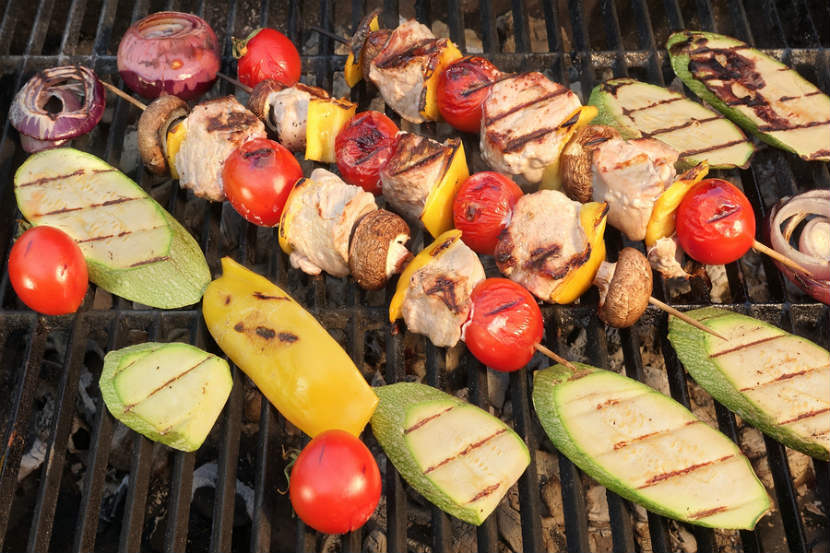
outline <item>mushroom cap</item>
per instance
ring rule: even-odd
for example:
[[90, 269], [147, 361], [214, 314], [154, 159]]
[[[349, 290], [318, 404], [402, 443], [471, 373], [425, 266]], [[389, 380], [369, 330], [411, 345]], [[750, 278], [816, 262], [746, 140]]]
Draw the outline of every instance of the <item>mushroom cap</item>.
[[[374, 290], [383, 288], [391, 275], [399, 273], [411, 256], [404, 246], [411, 236], [409, 226], [400, 216], [383, 209], [377, 209], [368, 213], [357, 222], [351, 241], [349, 251], [349, 265], [352, 276], [361, 287], [368, 290]], [[390, 260], [390, 252], [394, 258]], [[388, 266], [391, 260], [392, 266]]]
[[592, 164], [593, 152], [601, 143], [614, 138], [621, 138], [619, 132], [612, 127], [604, 125], [587, 125], [576, 132], [576, 133], [563, 150], [560, 161], [561, 166], [563, 191], [569, 198], [584, 203], [592, 201]]
[[138, 135], [137, 139], [139, 152], [143, 163], [148, 170], [155, 174], [163, 174], [167, 172], [168, 168], [166, 157], [166, 148], [167, 132], [175, 121], [186, 117], [189, 110], [186, 102], [176, 96], [170, 95], [162, 95], [156, 99], [142, 112], [138, 124]]
[[366, 82], [372, 83], [369, 77], [369, 73], [371, 61], [377, 56], [384, 47], [392, 34], [392, 31], [387, 29], [379, 29], [381, 30], [369, 32], [367, 36], [363, 47], [360, 53], [360, 60], [363, 77]]
[[652, 291], [653, 282], [651, 268], [645, 256], [639, 251], [630, 247], [626, 247], [620, 252], [614, 273], [604, 302], [599, 309], [599, 317], [608, 324], [615, 327], [622, 328], [631, 326], [637, 321], [647, 308]]
[[264, 121], [270, 127], [267, 117], [269, 111], [268, 98], [270, 94], [284, 89], [285, 87], [276, 81], [269, 79], [265, 79], [256, 84], [250, 94], [247, 104], [248, 109], [254, 113], [259, 119]]

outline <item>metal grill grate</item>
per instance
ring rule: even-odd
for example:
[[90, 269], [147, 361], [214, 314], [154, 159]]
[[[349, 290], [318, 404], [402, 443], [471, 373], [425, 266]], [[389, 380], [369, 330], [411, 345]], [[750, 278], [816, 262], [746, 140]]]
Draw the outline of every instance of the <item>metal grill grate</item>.
[[[0, 251], [3, 261], [0, 285], [0, 389], [8, 398], [0, 412], [3, 443], [0, 476], [0, 549], [92, 551], [116, 542], [120, 551], [205, 549], [220, 551], [309, 550], [315, 543], [300, 521], [291, 532], [275, 523], [289, 502], [273, 492], [282, 482], [281, 441], [290, 429], [267, 401], [262, 401], [256, 438], [242, 438], [246, 377], [235, 368], [232, 394], [206, 446], [197, 453], [162, 452], [167, 457], [165, 513], [157, 543], [150, 529], [156, 445], [138, 434], [129, 434], [129, 478], [121, 509], [103, 503], [107, 479], [113, 475], [112, 460], [125, 454], [110, 447], [121, 426], [105, 410], [95, 381], [101, 368], [95, 349], [106, 351], [144, 340], [181, 340], [218, 353], [197, 308], [162, 312], [117, 299], [88, 297], [77, 317], [42, 318], [24, 308], [9, 287], [6, 260], [16, 226], [11, 176], [26, 156], [17, 145], [16, 134], [5, 121], [0, 144]], [[761, 1], [600, 0], [596, 2], [512, 0], [512, 35], [500, 34], [496, 2], [482, 4], [477, 17], [465, 15], [460, 0], [416, 2], [415, 15], [424, 23], [440, 17], [449, 24], [449, 37], [465, 49], [465, 24], [475, 27], [486, 55], [504, 70], [540, 70], [584, 94], [605, 77], [629, 75], [662, 85], [674, 79], [663, 46], [669, 32], [687, 27], [721, 32], [751, 43], [797, 69], [826, 92], [830, 90], [830, 9], [823, 0]], [[263, 24], [284, 30], [301, 49], [306, 80], [330, 90], [345, 57], [334, 55], [334, 41], [303, 29], [311, 14], [319, 14], [315, 23], [333, 31], [343, 7], [328, 0], [312, 3], [175, 1], [41, 0], [34, 4], [8, 0], [0, 24], [0, 113], [7, 113], [14, 94], [36, 69], [79, 62], [119, 85], [114, 52], [129, 23], [160, 9], [191, 11], [209, 20], [223, 44], [223, 71], [234, 73], [229, 40]], [[353, 284], [328, 277], [310, 278], [292, 270], [276, 246], [276, 233], [244, 224], [230, 207], [201, 201], [137, 168], [128, 173], [190, 228], [217, 274], [219, 257], [229, 255], [257, 269], [286, 288], [317, 315], [359, 363], [370, 353], [385, 358], [384, 379], [390, 383], [406, 379], [410, 344], [425, 351], [425, 382], [443, 389], [467, 385], [471, 402], [489, 408], [487, 371], [466, 354], [457, 369], [450, 353], [391, 330], [384, 318], [391, 292], [367, 293]], [[765, 259], [761, 267], [767, 276], [760, 288], [751, 284], [758, 266], [739, 262], [727, 267], [731, 307], [781, 326], [829, 347], [830, 309], [793, 295], [774, 266]], [[830, 188], [827, 164], [807, 164], [776, 150], [760, 150], [749, 170], [721, 172], [746, 191], [761, 222], [774, 198], [813, 188]], [[546, 340], [553, 348], [603, 368], [611, 366], [609, 337], [618, 340], [595, 318], [596, 295], [589, 295], [580, 306], [545, 306]], [[651, 308], [637, 326], [618, 333], [626, 374], [645, 380], [641, 345], [652, 340], [664, 359], [671, 396], [690, 406], [688, 380], [666, 340], [666, 318]], [[786, 547], [795, 552], [811, 551], [783, 445], [764, 439], [778, 507], [771, 517], [786, 530]], [[585, 491], [581, 473], [561, 454], [558, 458], [568, 551], [590, 551]], [[80, 146], [119, 167], [132, 155], [123, 138], [139, 117], [134, 107], [110, 97], [113, 112]], [[387, 550], [406, 551], [413, 533], [406, 485], [389, 464], [384, 481]], [[44, 463], [36, 469], [34, 493], [24, 495], [16, 477], [39, 417], [38, 389], [54, 385], [54, 415], [49, 419]], [[534, 458], [518, 484], [523, 551], [544, 551], [540, 483]], [[529, 370], [509, 375], [513, 425], [532, 451], [541, 448], [553, 452], [529, 405]], [[195, 527], [191, 490], [196, 463], [208, 447], [218, 460], [216, 490], [207, 532]], [[607, 492], [614, 551], [636, 551], [632, 504]], [[252, 525], [236, 526], [236, 476], [245, 469], [252, 474]], [[87, 449], [70, 444], [73, 420], [89, 390], [95, 406]], [[452, 520], [435, 507], [427, 527], [433, 551], [452, 550]], [[495, 515], [478, 528], [466, 549], [493, 552], [500, 548]], [[669, 521], [649, 513], [648, 528], [654, 552], [670, 551]], [[547, 52], [532, 52], [531, 11], [545, 21]], [[68, 460], [80, 457], [85, 468], [80, 490], [67, 492]], [[757, 531], [739, 533], [744, 552], [774, 550]], [[738, 440], [735, 416], [716, 404], [717, 424], [732, 440]], [[830, 497], [827, 463], [814, 462], [819, 497]], [[701, 552], [715, 549], [715, 533], [690, 526]], [[361, 529], [342, 538], [342, 551], [361, 550], [365, 535]], [[351, 0], [349, 25], [355, 26], [367, 8], [361, 0]], [[398, 23], [398, 1], [384, 0], [386, 25]], [[607, 232], [610, 253], [625, 245], [618, 231]], [[694, 307], [709, 300], [697, 290], [680, 301]], [[365, 110], [371, 98], [362, 84], [352, 95]], [[89, 388], [81, 378], [85, 366], [95, 378]], [[660, 281], [653, 292], [663, 300], [669, 293]], [[227, 84], [219, 82], [217, 95], [234, 92]], [[369, 431], [363, 436], [375, 452], [380, 452]], [[477, 151], [477, 144], [465, 139], [467, 152]], [[424, 124], [420, 132], [437, 133], [436, 127]], [[502, 51], [511, 38], [515, 51]], [[580, 332], [588, 337], [574, 346]]]

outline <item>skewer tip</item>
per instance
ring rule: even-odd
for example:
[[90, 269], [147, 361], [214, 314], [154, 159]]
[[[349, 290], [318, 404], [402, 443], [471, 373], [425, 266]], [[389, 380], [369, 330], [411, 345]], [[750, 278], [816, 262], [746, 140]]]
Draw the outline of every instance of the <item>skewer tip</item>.
[[720, 339], [726, 341], [725, 337], [682, 312], [671, 306], [653, 297], [649, 297], [649, 303], [678, 318], [696, 328]]
[[569, 369], [573, 371], [578, 371], [578, 368], [566, 359], [560, 356], [545, 346], [539, 343], [534, 345], [535, 349], [551, 359], [563, 365]]

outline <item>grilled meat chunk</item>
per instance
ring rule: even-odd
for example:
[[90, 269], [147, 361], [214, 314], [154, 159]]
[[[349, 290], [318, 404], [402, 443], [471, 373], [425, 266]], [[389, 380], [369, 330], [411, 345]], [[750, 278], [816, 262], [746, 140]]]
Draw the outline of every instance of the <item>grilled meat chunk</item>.
[[592, 249], [580, 224], [581, 203], [571, 200], [559, 191], [543, 190], [521, 197], [515, 205], [510, 223], [499, 239], [494, 254], [498, 268], [506, 276], [524, 286], [541, 300], [548, 301], [566, 276], [588, 260]]
[[672, 183], [675, 176], [674, 164], [678, 158], [678, 152], [669, 146], [655, 139], [640, 139], [628, 141], [617, 138], [599, 144], [593, 154], [593, 201], [606, 201], [609, 207], [608, 222], [624, 233], [631, 240], [644, 240], [647, 226], [656, 198]]
[[265, 126], [254, 114], [243, 106], [232, 96], [227, 97], [206, 101], [196, 105], [183, 122], [186, 133], [175, 159], [175, 166], [178, 173], [181, 186], [192, 189], [196, 196], [220, 202], [225, 199], [222, 177], [222, 170], [226, 159], [240, 144], [255, 138], [266, 138]]
[[540, 73], [532, 72], [509, 77], [494, 84], [482, 108], [483, 117], [481, 126], [480, 147], [484, 158], [494, 170], [521, 176], [529, 183], [540, 183], [545, 168], [557, 160], [565, 143], [568, 128], [576, 122], [575, 112], [581, 105], [576, 95], [567, 88], [548, 79]]
[[347, 184], [331, 172], [318, 168], [313, 171], [309, 179], [304, 179], [297, 183], [285, 207], [284, 219], [286, 226], [287, 240], [292, 249], [289, 259], [292, 266], [312, 275], [318, 274], [323, 271], [337, 277], [349, 275], [349, 241], [356, 222], [365, 214], [377, 209], [373, 195], [356, 186]]
[[252, 92], [248, 104], [250, 109], [265, 123], [269, 130], [275, 134], [277, 140], [292, 152], [303, 152], [306, 145], [306, 126], [309, 100], [313, 97], [322, 98], [329, 98], [329, 94], [323, 89], [298, 83], [291, 87], [284, 87], [271, 79], [259, 83]]
[[477, 255], [460, 240], [454, 240], [447, 250], [422, 267], [411, 276], [402, 308], [402, 314], [407, 326], [410, 331], [428, 336], [433, 344], [440, 347], [453, 347], [461, 337], [461, 325], [467, 320], [472, 304], [470, 297], [475, 286], [485, 278], [484, 269]]
[[668, 237], [659, 238], [654, 245], [648, 249], [647, 256], [649, 262], [653, 269], [661, 273], [664, 278], [671, 279], [688, 279], [690, 276], [683, 268], [680, 262], [683, 254], [682, 249], [678, 246], [676, 235]]

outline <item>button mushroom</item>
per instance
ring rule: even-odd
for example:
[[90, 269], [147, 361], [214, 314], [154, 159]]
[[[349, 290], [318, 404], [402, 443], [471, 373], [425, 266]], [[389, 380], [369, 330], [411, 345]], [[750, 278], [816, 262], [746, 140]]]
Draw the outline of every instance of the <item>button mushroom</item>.
[[188, 114], [188, 107], [185, 101], [173, 95], [163, 95], [154, 100], [141, 114], [138, 124], [138, 147], [141, 158], [146, 168], [154, 174], [165, 174], [168, 170], [166, 148], [167, 134], [177, 121], [184, 119]]
[[352, 237], [349, 252], [349, 265], [352, 276], [361, 287], [368, 290], [374, 290], [382, 288], [391, 276], [400, 272], [411, 257], [406, 245], [410, 238], [410, 230], [407, 224], [400, 216], [383, 209], [377, 209], [362, 217], [357, 224]]
[[578, 131], [563, 150], [560, 161], [561, 165], [563, 190], [569, 198], [584, 203], [592, 201], [592, 163], [593, 153], [597, 146], [613, 138], [620, 138], [619, 132], [612, 127], [603, 125], [588, 125]]
[[640, 251], [630, 247], [626, 247], [620, 252], [617, 263], [602, 262], [594, 281], [600, 292], [600, 300], [599, 315], [603, 321], [612, 326], [620, 328], [628, 327], [634, 324], [644, 312], [649, 303], [652, 290], [652, 273], [648, 261]]

